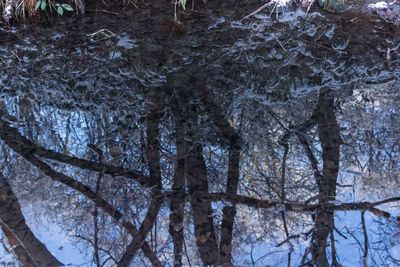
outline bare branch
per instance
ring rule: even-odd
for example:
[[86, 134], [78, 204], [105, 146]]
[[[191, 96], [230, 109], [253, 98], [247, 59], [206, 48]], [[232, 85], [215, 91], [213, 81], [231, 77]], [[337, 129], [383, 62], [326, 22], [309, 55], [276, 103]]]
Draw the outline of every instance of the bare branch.
[[[44, 162], [32, 155], [30, 150], [25, 151], [23, 146], [18, 146], [18, 144], [13, 142], [7, 142], [8, 140], [3, 139], [14, 151], [20, 155], [26, 160], [36, 167], [46, 175], [54, 180], [59, 182], [81, 193], [91, 200], [97, 203], [98, 207], [102, 209], [114, 219], [118, 222], [135, 238], [137, 233], [136, 227], [130, 222], [123, 219], [123, 214], [116, 209], [110, 204], [102, 198], [97, 196], [89, 187], [74, 179], [62, 173], [56, 171], [51, 168], [48, 164]], [[162, 266], [158, 258], [151, 250], [147, 243], [143, 243], [142, 248], [144, 253], [155, 266]]]
[[143, 186], [149, 187], [149, 178], [139, 172], [126, 169], [126, 168], [95, 162], [73, 156], [68, 155], [50, 150], [32, 142], [20, 134], [16, 128], [12, 127], [6, 122], [0, 119], [0, 138], [11, 147], [18, 146], [20, 151], [26, 151], [39, 157], [45, 158], [87, 170], [98, 172], [114, 176], [122, 176], [136, 181]]
[[384, 203], [400, 202], [400, 197], [396, 197], [387, 199], [381, 201], [373, 202], [359, 202], [336, 204], [328, 202], [326, 203], [310, 204], [308, 205], [303, 203], [293, 202], [289, 202], [273, 201], [265, 200], [244, 196], [238, 195], [234, 195], [222, 193], [210, 193], [209, 198], [213, 201], [222, 201], [234, 203], [244, 205], [255, 208], [260, 208], [267, 209], [279, 207], [281, 205], [283, 205], [286, 211], [297, 212], [310, 212], [322, 207], [327, 210], [340, 211], [344, 211], [367, 210], [373, 212], [377, 216], [389, 218], [391, 217], [390, 213], [380, 210], [375, 207]]

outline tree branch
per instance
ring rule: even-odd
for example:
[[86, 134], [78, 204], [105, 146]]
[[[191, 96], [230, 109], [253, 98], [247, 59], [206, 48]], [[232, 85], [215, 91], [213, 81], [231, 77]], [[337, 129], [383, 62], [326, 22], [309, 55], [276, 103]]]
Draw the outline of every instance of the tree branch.
[[[118, 222], [135, 238], [137, 233], [136, 227], [130, 222], [123, 219], [124, 218], [123, 214], [116, 209], [110, 204], [102, 198], [96, 195], [89, 187], [74, 179], [62, 173], [58, 172], [54, 170], [46, 163], [32, 155], [30, 150], [26, 151], [24, 150], [25, 146], [18, 146], [18, 143], [12, 142], [3, 139], [16, 153], [20, 155], [26, 160], [36, 167], [46, 175], [52, 179], [52, 180], [57, 181], [81, 193], [91, 200], [96, 202], [99, 208], [103, 209], [109, 215]], [[143, 243], [142, 249], [146, 257], [148, 257], [154, 266], [162, 266], [159, 260], [147, 243]], [[0, 135], [1, 139], [3, 137]]]
[[36, 156], [56, 161], [76, 167], [87, 170], [98, 172], [114, 176], [122, 176], [135, 181], [149, 189], [149, 178], [139, 172], [127, 169], [123, 167], [110, 165], [104, 163], [94, 162], [77, 157], [64, 154], [47, 149], [33, 142], [21, 135], [17, 129], [11, 126], [5, 121], [0, 119], [0, 138], [11, 147], [15, 147], [18, 146], [19, 151], [28, 151]]
[[327, 210], [340, 211], [344, 211], [367, 210], [373, 212], [377, 216], [381, 217], [390, 218], [391, 214], [387, 212], [377, 209], [376, 206], [383, 204], [382, 203], [386, 204], [400, 201], [400, 197], [395, 197], [375, 202], [359, 202], [336, 204], [328, 202], [324, 203], [312, 204], [307, 205], [307, 204], [295, 202], [288, 202], [274, 201], [264, 200], [246, 196], [229, 194], [221, 193], [210, 193], [208, 197], [212, 201], [221, 201], [234, 203], [243, 205], [255, 208], [260, 208], [267, 209], [280, 207], [282, 204], [286, 211], [297, 212], [311, 212], [317, 209], [322, 207]]

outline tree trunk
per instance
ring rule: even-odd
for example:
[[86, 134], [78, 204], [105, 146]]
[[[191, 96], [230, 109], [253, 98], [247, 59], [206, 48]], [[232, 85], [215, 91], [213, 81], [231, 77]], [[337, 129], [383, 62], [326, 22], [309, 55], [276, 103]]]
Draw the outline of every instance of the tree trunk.
[[215, 231], [213, 223], [213, 218], [211, 202], [208, 198], [208, 180], [205, 162], [202, 153], [202, 148], [201, 144], [195, 144], [191, 149], [188, 156], [187, 165], [187, 180], [188, 184], [193, 217], [195, 230], [196, 241], [203, 264], [214, 266], [218, 265], [218, 248]]
[[10, 187], [3, 177], [1, 177], [0, 194], [0, 219], [7, 227], [22, 245], [36, 266], [45, 267], [60, 266], [62, 265], [48, 250], [43, 243], [38, 240], [31, 231], [25, 221], [25, 219], [17, 199]]
[[160, 151], [159, 130], [158, 128], [160, 120], [163, 114], [163, 93], [156, 89], [151, 89], [146, 96], [146, 102], [148, 103], [147, 124], [147, 158], [150, 177], [150, 186], [152, 189], [152, 199], [145, 217], [138, 232], [132, 239], [121, 259], [116, 266], [121, 267], [128, 266], [132, 259], [143, 244], [148, 234], [153, 227], [164, 199], [162, 192], [161, 170], [160, 165]]
[[195, 232], [196, 242], [203, 265], [209, 265], [214, 266], [219, 265], [219, 252], [213, 220], [213, 214], [210, 199], [209, 201], [208, 180], [206, 165], [202, 153], [202, 145], [195, 141], [198, 137], [198, 116], [197, 111], [198, 105], [194, 96], [197, 89], [200, 85], [197, 80], [193, 80], [190, 69], [188, 69], [189, 74], [171, 74], [167, 79], [167, 89], [176, 92], [177, 104], [181, 111], [181, 116], [186, 118], [187, 133], [185, 137], [187, 146], [189, 151], [186, 162], [186, 179], [189, 193]]
[[318, 102], [316, 118], [318, 122], [318, 132], [319, 138], [322, 148], [322, 152], [323, 166], [322, 177], [319, 183], [319, 202], [323, 205], [316, 211], [315, 224], [316, 224], [313, 238], [314, 242], [312, 251], [314, 264], [319, 267], [329, 267], [326, 250], [329, 236], [333, 229], [334, 213], [332, 210], [326, 210], [323, 204], [336, 199], [336, 185], [339, 168], [340, 146], [342, 142], [340, 135], [340, 129], [336, 118], [334, 106], [334, 97], [330, 91], [326, 90], [321, 90]]
[[184, 139], [185, 135], [185, 129], [186, 125], [185, 120], [179, 111], [178, 107], [173, 107], [174, 113], [176, 129], [176, 145], [177, 155], [174, 179], [172, 189], [172, 195], [170, 205], [170, 211], [171, 209], [169, 232], [172, 236], [174, 247], [174, 266], [177, 267], [182, 266], [182, 259], [184, 239], [183, 230], [185, 195], [185, 178], [186, 158], [187, 150], [186, 143]]
[[16, 237], [12, 232], [5, 224], [1, 224], [1, 227], [10, 247], [10, 248], [17, 258], [19, 263], [21, 267], [29, 267], [36, 266], [31, 257], [25, 249], [17, 239]]
[[[192, 71], [198, 75], [193, 78], [197, 87], [198, 92], [203, 105], [209, 116], [222, 135], [229, 143], [229, 153], [228, 174], [226, 188], [226, 193], [235, 195], [237, 192], [239, 181], [239, 169], [241, 145], [242, 141], [239, 135], [236, 131], [234, 127], [230, 125], [223, 114], [224, 114], [220, 106], [216, 105], [212, 97], [211, 91], [209, 90], [204, 82], [205, 81], [204, 74], [202, 75], [200, 70]], [[220, 248], [220, 262], [222, 266], [232, 266], [232, 250], [233, 232], [234, 220], [236, 213], [236, 205], [232, 204], [231, 206], [227, 206], [223, 208], [223, 212], [220, 243], [219, 250]]]

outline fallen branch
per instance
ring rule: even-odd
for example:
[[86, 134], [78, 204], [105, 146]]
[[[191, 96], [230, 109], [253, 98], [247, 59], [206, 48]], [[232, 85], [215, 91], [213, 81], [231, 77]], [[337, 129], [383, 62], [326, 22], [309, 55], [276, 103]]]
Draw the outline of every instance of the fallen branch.
[[274, 2], [270, 2], [268, 3], [267, 3], [263, 5], [251, 13], [242, 18], [241, 21], [242, 21], [250, 17], [255, 15], [256, 14], [260, 12], [264, 9], [266, 8]]

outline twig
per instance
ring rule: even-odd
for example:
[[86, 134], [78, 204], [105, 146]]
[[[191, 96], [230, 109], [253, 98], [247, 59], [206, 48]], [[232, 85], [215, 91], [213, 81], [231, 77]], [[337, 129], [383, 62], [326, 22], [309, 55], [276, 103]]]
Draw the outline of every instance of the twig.
[[279, 45], [283, 50], [284, 51], [286, 52], [287, 51], [283, 45], [276, 37], [273, 33], [272, 35], [275, 40], [276, 40]]
[[314, 4], [315, 0], [311, 0], [311, 1], [308, 6], [306, 11], [305, 16], [307, 16], [310, 10], [312, 5]]
[[283, 241], [277, 244], [275, 247], [279, 247], [288, 242], [292, 239], [299, 238], [300, 238], [301, 235], [299, 234], [294, 234], [296, 235], [291, 235], [289, 236]]
[[272, 2], [268, 2], [270, 3], [267, 3], [262, 6], [256, 10], [242, 18], [241, 21], [242, 21], [258, 13], [267, 7], [272, 4]]
[[347, 237], [338, 230], [340, 229], [337, 229], [337, 228], [334, 224], [333, 228], [335, 231], [337, 233], [342, 237], [347, 240], [349, 238]]
[[364, 249], [361, 243], [355, 235], [354, 233], [350, 232], [350, 231], [346, 226], [346, 229], [348, 232], [353, 238], [357, 243], [363, 252], [365, 253]]
[[[90, 34], [86, 34], [88, 37], [95, 41], [99, 41], [103, 40], [116, 36], [116, 34], [111, 31], [107, 29], [101, 29], [97, 31]], [[95, 36], [100, 35], [100, 34], [104, 36], [103, 37], [96, 40], [95, 37]]]
[[15, 50], [11, 50], [11, 53], [19, 60], [17, 61], [21, 61], [21, 59], [18, 55], [16, 51], [17, 50], [13, 51]]
[[86, 12], [99, 12], [115, 15], [119, 15], [119, 13], [113, 12], [106, 10], [102, 9], [104, 10], [86, 10]]
[[[104, 261], [102, 266], [104, 266], [104, 263], [110, 260], [112, 260], [115, 264], [117, 261], [117, 259], [113, 257], [110, 251], [103, 248], [99, 247], [99, 250], [104, 251], [102, 252], [106, 253], [109, 258]], [[73, 237], [81, 239], [87, 242], [92, 245], [93, 245], [93, 241], [91, 239], [81, 235], [76, 235]]]
[[[304, 39], [297, 38], [297, 39], [309, 44], [312, 45], [322, 48], [323, 48], [330, 51], [340, 54], [347, 54], [347, 52], [343, 51], [339, 51], [327, 46], [311, 41], [309, 41], [303, 38]], [[289, 34], [285, 32], [280, 29], [273, 26], [270, 26], [271, 29], [281, 32], [281, 33], [290, 37], [291, 37], [290, 34]]]

